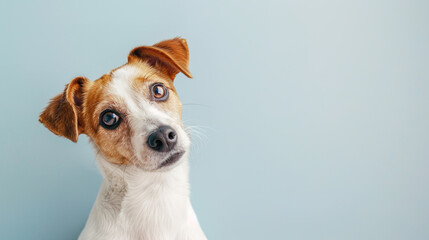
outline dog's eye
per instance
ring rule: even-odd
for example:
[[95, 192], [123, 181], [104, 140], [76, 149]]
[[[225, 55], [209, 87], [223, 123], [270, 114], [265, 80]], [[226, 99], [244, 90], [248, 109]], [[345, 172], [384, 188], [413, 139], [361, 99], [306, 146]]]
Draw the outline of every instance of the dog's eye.
[[168, 97], [168, 90], [164, 85], [160, 83], [155, 83], [157, 84], [152, 85], [151, 89], [152, 95], [156, 101], [163, 101], [167, 99]]
[[115, 129], [120, 124], [121, 120], [121, 119], [118, 113], [112, 110], [108, 109], [105, 109], [100, 115], [100, 125], [105, 128], [111, 130]]

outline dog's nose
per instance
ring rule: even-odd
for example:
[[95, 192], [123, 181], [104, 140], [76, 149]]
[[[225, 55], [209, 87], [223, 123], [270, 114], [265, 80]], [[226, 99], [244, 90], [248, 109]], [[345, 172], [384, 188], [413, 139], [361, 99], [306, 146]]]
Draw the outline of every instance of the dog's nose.
[[160, 126], [156, 131], [149, 135], [147, 143], [150, 148], [156, 151], [162, 152], [166, 152], [171, 150], [172, 149], [173, 149], [177, 142], [177, 135], [175, 131], [172, 128], [168, 126]]

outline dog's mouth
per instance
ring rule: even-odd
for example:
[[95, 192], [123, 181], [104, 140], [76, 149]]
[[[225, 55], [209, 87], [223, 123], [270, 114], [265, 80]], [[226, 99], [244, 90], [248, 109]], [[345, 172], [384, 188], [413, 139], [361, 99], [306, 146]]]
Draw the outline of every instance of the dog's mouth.
[[160, 168], [164, 167], [169, 166], [175, 163], [182, 157], [185, 152], [186, 151], [180, 151], [173, 153], [168, 156], [161, 164], [159, 168]]

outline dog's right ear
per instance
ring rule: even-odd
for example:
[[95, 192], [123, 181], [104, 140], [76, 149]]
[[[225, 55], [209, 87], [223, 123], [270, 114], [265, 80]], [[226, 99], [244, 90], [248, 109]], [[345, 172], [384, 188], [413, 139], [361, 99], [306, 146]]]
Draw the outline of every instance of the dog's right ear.
[[70, 82], [65, 88], [64, 92], [54, 97], [49, 104], [41, 114], [38, 120], [47, 128], [52, 132], [57, 135], [65, 137], [77, 143], [78, 135], [83, 132], [83, 128], [81, 124], [79, 124], [79, 115], [82, 109], [84, 88], [90, 81], [89, 79], [82, 77], [77, 77]]
[[169, 76], [173, 82], [177, 73], [181, 72], [187, 76], [187, 77], [192, 78], [192, 74], [190, 72], [188, 68], [189, 62], [189, 51], [187, 43], [185, 39], [181, 38], [175, 38], [168, 40], [162, 41], [152, 46], [141, 46], [133, 49], [129, 54], [128, 58], [128, 62], [132, 62], [137, 60], [144, 61], [148, 63], [153, 67], [159, 70]]

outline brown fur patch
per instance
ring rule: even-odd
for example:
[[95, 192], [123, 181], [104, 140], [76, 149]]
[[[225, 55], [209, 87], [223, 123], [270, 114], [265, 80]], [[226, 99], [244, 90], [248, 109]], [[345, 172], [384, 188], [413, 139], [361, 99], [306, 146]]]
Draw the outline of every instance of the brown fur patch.
[[[149, 75], [149, 76], [143, 73], [138, 77], [133, 80], [133, 86], [136, 91], [140, 92], [143, 97], [144, 95], [147, 99], [151, 99], [150, 86], [155, 83], [161, 83], [168, 89], [169, 95], [168, 99], [165, 101], [160, 101], [156, 103], [166, 112], [169, 112], [171, 116], [181, 120], [182, 105], [179, 98], [173, 83], [170, 79], [161, 72], [156, 72]], [[138, 61], [140, 62], [133, 62], [126, 65], [132, 65], [136, 67], [140, 67], [141, 68], [146, 67], [146, 63]]]
[[[117, 99], [113, 99], [106, 91], [106, 87], [111, 80], [111, 75], [103, 75], [100, 79], [96, 80], [88, 90], [84, 104], [84, 110], [83, 119], [86, 127], [85, 132], [91, 139], [105, 157], [111, 162], [119, 165], [128, 163], [131, 159], [134, 153], [133, 152], [131, 141], [131, 133], [126, 118], [127, 113], [125, 109], [122, 108], [123, 104], [118, 103]], [[118, 128], [111, 130], [102, 128], [99, 124], [99, 115], [106, 109], [111, 109], [116, 111], [121, 115], [122, 121]]]

